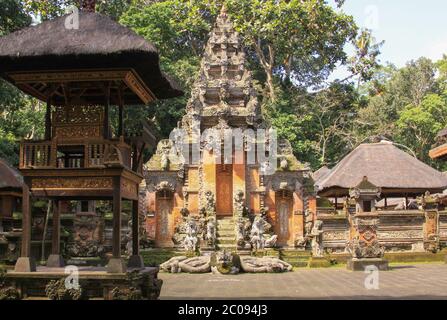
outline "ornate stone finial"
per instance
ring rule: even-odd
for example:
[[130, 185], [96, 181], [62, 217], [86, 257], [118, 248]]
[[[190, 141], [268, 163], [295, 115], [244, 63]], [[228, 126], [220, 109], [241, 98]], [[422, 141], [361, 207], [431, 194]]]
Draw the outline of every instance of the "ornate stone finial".
[[79, 0], [80, 4], [81, 10], [88, 12], [95, 12], [96, 2], [96, 0]]
[[220, 15], [226, 17], [227, 15], [227, 10], [225, 2], [222, 6], [220, 13]]

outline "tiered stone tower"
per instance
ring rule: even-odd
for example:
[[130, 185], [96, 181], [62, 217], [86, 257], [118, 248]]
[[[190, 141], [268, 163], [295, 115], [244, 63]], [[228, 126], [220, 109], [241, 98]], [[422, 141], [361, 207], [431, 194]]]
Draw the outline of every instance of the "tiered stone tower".
[[[155, 230], [156, 245], [166, 247], [175, 245], [183, 247], [186, 239], [198, 237], [197, 245], [201, 248], [247, 248], [256, 230], [252, 230], [256, 220], [261, 223], [268, 246], [273, 244], [267, 241], [273, 234], [277, 235], [277, 245], [291, 246], [305, 238], [304, 229], [304, 212], [308, 209], [314, 214], [316, 209], [312, 181], [308, 179], [310, 171], [294, 157], [289, 141], [279, 141], [277, 151], [279, 165], [274, 174], [265, 175], [261, 169], [263, 164], [258, 155], [253, 161], [249, 161], [249, 153], [253, 145], [248, 143], [250, 139], [245, 135], [239, 148], [235, 143], [228, 151], [224, 145], [240, 138], [243, 134], [227, 136], [235, 129], [243, 131], [249, 129], [256, 135], [260, 129], [269, 129], [261, 114], [256, 92], [252, 84], [251, 74], [245, 67], [245, 54], [238, 34], [234, 29], [224, 7], [217, 19], [206, 46], [199, 74], [186, 107], [187, 112], [178, 126], [177, 132], [183, 132], [186, 136], [172, 135], [170, 140], [160, 140], [156, 153], [146, 165], [145, 175], [148, 189], [148, 210], [155, 215], [149, 225]], [[197, 231], [191, 230], [188, 224], [192, 220], [196, 221]], [[270, 139], [267, 134], [264, 140], [269, 145]], [[208, 135], [209, 129], [214, 129], [214, 135]]]
[[225, 120], [229, 126], [242, 127], [253, 126], [262, 121], [258, 102], [251, 80], [251, 74], [245, 67], [245, 55], [238, 34], [234, 29], [224, 8], [217, 19], [214, 29], [210, 34], [201, 65], [200, 74], [193, 88], [191, 98], [187, 106], [187, 115], [184, 119], [183, 126], [190, 126], [194, 120], [200, 121], [201, 129], [207, 128], [217, 125], [220, 120]]

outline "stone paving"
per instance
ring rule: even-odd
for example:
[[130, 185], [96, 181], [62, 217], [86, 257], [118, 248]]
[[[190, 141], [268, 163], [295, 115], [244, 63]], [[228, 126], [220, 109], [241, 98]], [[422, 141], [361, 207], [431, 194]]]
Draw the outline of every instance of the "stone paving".
[[447, 299], [447, 264], [439, 263], [405, 265], [393, 266], [390, 271], [379, 272], [379, 289], [365, 289], [365, 278], [369, 275], [362, 272], [352, 272], [343, 268], [297, 269], [292, 272], [280, 274], [250, 274], [228, 275], [200, 274], [176, 274], [160, 273], [158, 277], [164, 280], [160, 299], [260, 299], [443, 299]]

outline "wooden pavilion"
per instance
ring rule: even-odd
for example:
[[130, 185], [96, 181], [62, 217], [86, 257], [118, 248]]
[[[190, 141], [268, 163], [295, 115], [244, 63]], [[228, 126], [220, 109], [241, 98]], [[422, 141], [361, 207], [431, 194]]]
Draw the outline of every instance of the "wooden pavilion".
[[344, 197], [349, 195], [349, 190], [354, 187], [365, 177], [376, 186], [380, 188], [382, 197], [414, 197], [422, 195], [426, 192], [435, 193], [441, 192], [447, 188], [447, 177], [442, 173], [425, 164], [409, 154], [396, 147], [392, 142], [386, 141], [382, 141], [378, 143], [362, 144], [345, 157], [333, 168], [320, 175], [315, 183], [319, 195], [323, 197]]
[[[127, 137], [124, 125], [124, 106], [145, 105], [155, 100], [179, 96], [183, 92], [160, 70], [158, 53], [155, 47], [137, 34], [107, 17], [94, 12], [94, 1], [82, 1], [83, 7], [79, 14], [79, 28], [66, 29], [67, 15], [21, 30], [0, 38], [0, 76], [28, 94], [46, 103], [45, 136], [43, 140], [22, 141], [20, 148], [20, 171], [24, 177], [23, 196], [23, 233], [21, 245], [21, 256], [15, 266], [15, 272], [31, 272], [36, 270], [34, 259], [30, 255], [31, 223], [30, 196], [54, 200], [52, 243], [52, 253], [47, 262], [48, 267], [60, 267], [64, 265], [60, 250], [60, 202], [66, 200], [113, 200], [113, 256], [109, 261], [107, 268], [108, 273], [123, 273], [126, 269], [121, 258], [121, 211], [123, 199], [132, 200], [132, 231], [133, 251], [128, 266], [143, 267], [143, 262], [139, 255], [138, 226], [138, 188], [142, 178], [142, 150], [153, 142], [146, 131], [138, 137]], [[112, 133], [111, 109], [114, 105], [118, 108], [117, 127]]]

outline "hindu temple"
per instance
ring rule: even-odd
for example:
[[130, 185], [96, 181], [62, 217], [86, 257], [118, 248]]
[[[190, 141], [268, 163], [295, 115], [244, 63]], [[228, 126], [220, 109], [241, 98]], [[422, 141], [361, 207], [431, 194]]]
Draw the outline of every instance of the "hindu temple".
[[[179, 123], [177, 130], [186, 133], [179, 142], [175, 135], [172, 139], [159, 141], [155, 155], [145, 165], [147, 211], [154, 213], [148, 224], [152, 226], [156, 247], [183, 247], [186, 235], [186, 225], [192, 221], [196, 224], [200, 240], [195, 246], [205, 249], [243, 250], [250, 247], [250, 234], [256, 220], [263, 225], [262, 246], [293, 246], [296, 239], [303, 237], [304, 212], [309, 209], [315, 213], [315, 197], [310, 176], [310, 169], [297, 160], [288, 141], [278, 140], [277, 154], [273, 164], [274, 171], [266, 173], [263, 169], [263, 155], [268, 153], [268, 146], [262, 155], [250, 153], [255, 148], [261, 149], [263, 144], [269, 144], [269, 127], [262, 115], [250, 72], [245, 66], [246, 58], [241, 41], [224, 8], [218, 17], [205, 48], [199, 74], [192, 89], [191, 97], [186, 107], [186, 114]], [[226, 141], [230, 142], [230, 148], [223, 147]], [[259, 138], [261, 131], [267, 133]], [[247, 131], [252, 134], [243, 136]], [[251, 143], [250, 138], [257, 142]]]

